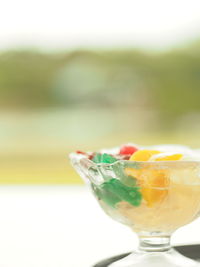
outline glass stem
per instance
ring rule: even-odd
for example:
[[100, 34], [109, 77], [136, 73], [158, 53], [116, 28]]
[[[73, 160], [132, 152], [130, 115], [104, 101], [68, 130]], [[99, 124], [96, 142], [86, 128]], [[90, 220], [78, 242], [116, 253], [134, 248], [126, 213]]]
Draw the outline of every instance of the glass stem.
[[170, 236], [164, 235], [140, 235], [139, 233], [139, 250], [147, 252], [163, 252], [167, 251], [171, 248], [170, 241]]

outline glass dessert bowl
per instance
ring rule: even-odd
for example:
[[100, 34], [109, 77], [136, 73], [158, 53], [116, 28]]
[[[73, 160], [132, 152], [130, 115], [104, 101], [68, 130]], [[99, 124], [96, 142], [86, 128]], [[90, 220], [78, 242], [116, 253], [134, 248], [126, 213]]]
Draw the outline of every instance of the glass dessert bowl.
[[184, 154], [178, 153], [154, 150], [136, 150], [128, 155], [110, 150], [100, 152], [95, 154], [78, 152], [69, 154], [72, 164], [80, 175], [90, 186], [94, 195], [105, 212], [114, 219], [130, 227], [139, 236], [139, 249], [127, 257], [109, 265], [109, 267], [160, 266], [200, 266], [198, 263], [181, 255], [170, 246], [170, 237], [173, 232], [180, 227], [189, 223], [200, 215], [200, 160], [182, 160]]

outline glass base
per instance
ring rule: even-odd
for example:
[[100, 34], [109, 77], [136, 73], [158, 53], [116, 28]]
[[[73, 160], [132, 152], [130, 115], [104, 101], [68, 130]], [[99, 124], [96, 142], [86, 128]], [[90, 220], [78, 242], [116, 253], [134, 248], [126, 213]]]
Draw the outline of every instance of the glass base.
[[197, 262], [184, 256], [178, 252], [173, 249], [163, 252], [150, 252], [136, 251], [124, 258], [116, 262], [110, 264], [108, 267], [200, 267], [200, 263]]

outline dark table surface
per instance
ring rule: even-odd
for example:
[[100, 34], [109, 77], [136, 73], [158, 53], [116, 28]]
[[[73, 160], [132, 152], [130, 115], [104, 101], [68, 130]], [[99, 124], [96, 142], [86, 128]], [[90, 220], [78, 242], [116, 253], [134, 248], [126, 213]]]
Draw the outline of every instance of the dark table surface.
[[[182, 254], [192, 259], [199, 260], [200, 262], [200, 245], [194, 244], [196, 245], [191, 245], [179, 246], [175, 247], [176, 250]], [[125, 257], [131, 253], [127, 253], [125, 254], [118, 255], [111, 257], [113, 258], [106, 259], [100, 262], [93, 266], [94, 267], [106, 267], [110, 264]]]

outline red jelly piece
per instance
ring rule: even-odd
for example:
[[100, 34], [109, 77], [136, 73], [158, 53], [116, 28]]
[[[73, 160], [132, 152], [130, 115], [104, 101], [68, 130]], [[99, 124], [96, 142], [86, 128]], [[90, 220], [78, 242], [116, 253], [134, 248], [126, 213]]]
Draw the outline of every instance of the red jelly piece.
[[87, 157], [91, 160], [92, 160], [95, 155], [96, 154], [92, 153]]
[[139, 149], [133, 146], [127, 145], [124, 146], [122, 146], [120, 150], [119, 154], [124, 155], [131, 155], [137, 151]]
[[89, 160], [90, 158], [90, 160], [94, 157], [94, 153], [88, 153], [78, 150], [76, 152], [77, 154], [81, 154], [87, 156]]
[[86, 155], [86, 153], [82, 151], [78, 150], [76, 152], [77, 154], [81, 154]]

